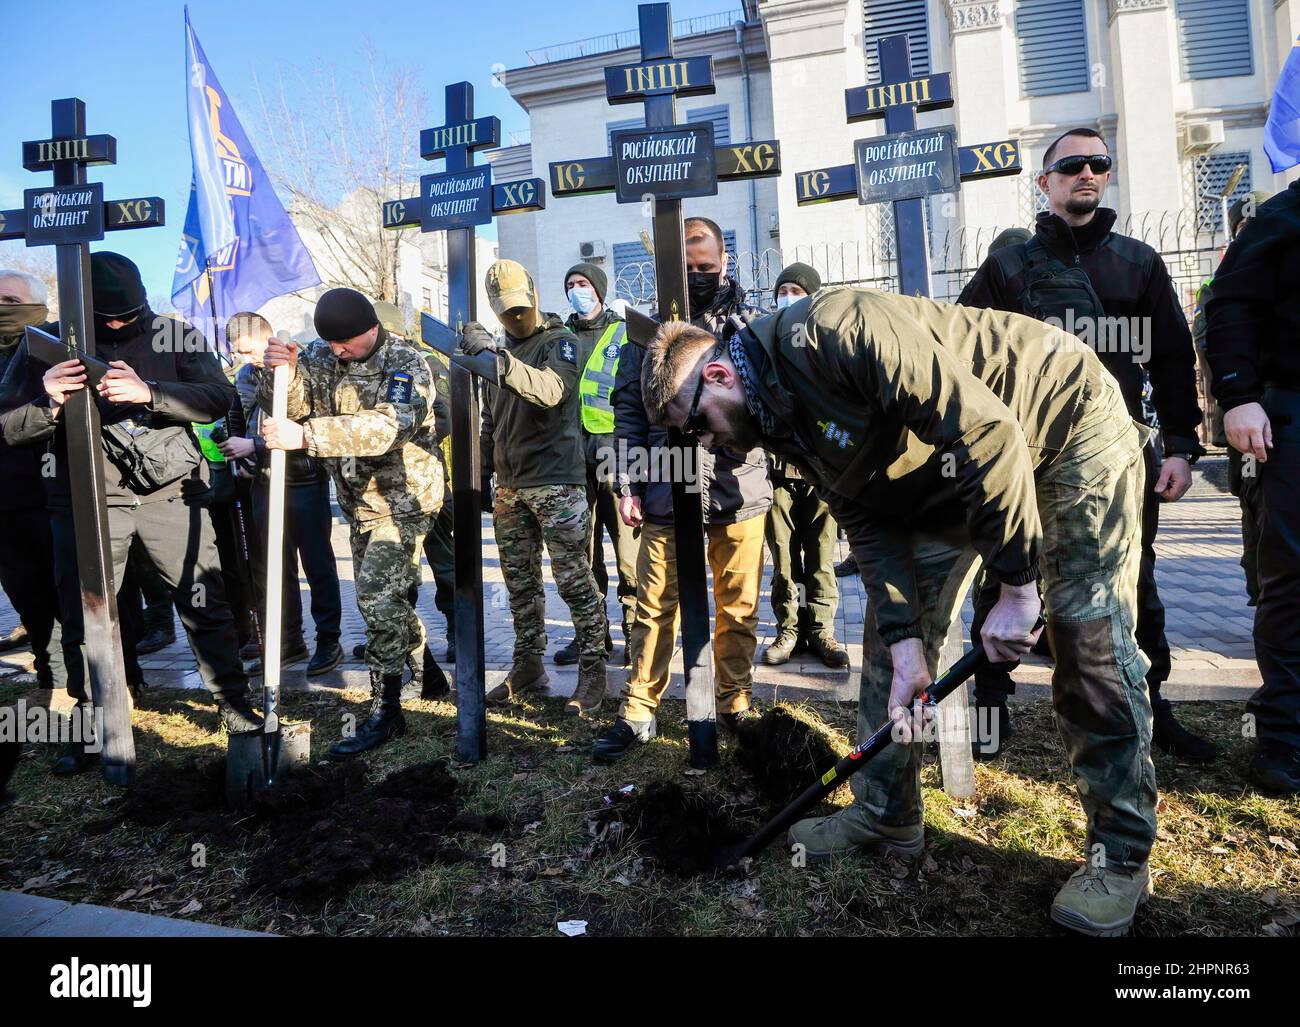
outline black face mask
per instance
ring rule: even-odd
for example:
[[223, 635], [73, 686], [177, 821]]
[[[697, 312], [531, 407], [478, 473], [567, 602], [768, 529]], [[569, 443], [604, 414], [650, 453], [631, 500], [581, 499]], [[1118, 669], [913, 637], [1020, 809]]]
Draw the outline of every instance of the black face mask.
[[687, 277], [689, 306], [691, 317], [696, 317], [709, 308], [716, 298], [720, 286], [719, 277], [716, 272], [688, 272]]
[[108, 319], [96, 316], [94, 320], [95, 338], [97, 342], [112, 343], [118, 343], [133, 338], [145, 331], [148, 325], [146, 318], [150, 312], [146, 309], [134, 320], [124, 326], [114, 329], [108, 327]]

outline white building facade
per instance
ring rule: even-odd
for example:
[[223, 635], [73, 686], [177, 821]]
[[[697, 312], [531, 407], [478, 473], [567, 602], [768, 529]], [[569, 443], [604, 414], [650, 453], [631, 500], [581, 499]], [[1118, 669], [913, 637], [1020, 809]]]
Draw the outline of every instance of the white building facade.
[[[713, 54], [717, 93], [678, 100], [678, 120], [711, 119], [720, 140], [780, 140], [783, 170], [780, 179], [720, 184], [717, 196], [685, 201], [685, 213], [709, 216], [723, 227], [742, 283], [770, 304], [770, 284], [784, 264], [799, 259], [816, 266], [825, 282], [858, 282], [891, 289], [894, 276], [892, 216], [888, 206], [861, 207], [853, 199], [800, 207], [794, 198], [796, 173], [853, 162], [854, 140], [883, 134], [883, 122], [846, 123], [844, 90], [877, 82], [876, 39], [902, 31], [909, 33], [912, 73], [951, 72], [956, 106], [918, 115], [919, 127], [954, 124], [961, 145], [1019, 138], [1025, 169], [1019, 176], [966, 183], [957, 195], [929, 197], [927, 204], [935, 296], [953, 299], [998, 230], [1031, 224], [1042, 202], [1034, 181], [1047, 145], [1068, 127], [1085, 126], [1103, 133], [1117, 164], [1105, 203], [1119, 211], [1120, 228], [1145, 239], [1164, 253], [1185, 300], [1213, 267], [1223, 242], [1221, 193], [1235, 171], [1244, 165], [1231, 196], [1286, 187], [1288, 176], [1273, 175], [1263, 151], [1263, 126], [1279, 70], [1300, 30], [1299, 0], [749, 0], [744, 8], [676, 25], [678, 55]], [[609, 154], [608, 131], [641, 123], [642, 105], [611, 107], [604, 99], [603, 67], [639, 59], [634, 32], [531, 51], [529, 64], [498, 76], [531, 118], [531, 139], [489, 154], [497, 181], [534, 176], [547, 179], [550, 162]], [[538, 277], [545, 306], [563, 309], [562, 274], [584, 256], [601, 266], [624, 298], [641, 303], [653, 298], [642, 234], [651, 228], [638, 204], [620, 205], [606, 194], [548, 199], [546, 211], [498, 220], [499, 251], [527, 265]]]

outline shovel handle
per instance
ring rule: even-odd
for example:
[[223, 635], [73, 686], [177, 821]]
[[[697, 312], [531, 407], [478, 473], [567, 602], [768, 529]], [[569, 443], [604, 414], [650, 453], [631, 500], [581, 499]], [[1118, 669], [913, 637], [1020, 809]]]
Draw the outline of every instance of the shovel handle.
[[[876, 755], [892, 744], [894, 725], [892, 719], [879, 727], [742, 844], [725, 854], [719, 861], [721, 866], [731, 865], [762, 850], [775, 838], [851, 776], [860, 770]], [[989, 662], [983, 648], [979, 646], [969, 650], [921, 695], [921, 700], [927, 704], [937, 704], [955, 691], [983, 665]], [[1040, 618], [1034, 631], [1045, 622]]]

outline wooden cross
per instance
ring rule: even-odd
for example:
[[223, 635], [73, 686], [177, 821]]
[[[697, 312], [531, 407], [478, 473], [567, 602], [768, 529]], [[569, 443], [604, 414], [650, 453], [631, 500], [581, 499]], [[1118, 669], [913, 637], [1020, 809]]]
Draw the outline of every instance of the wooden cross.
[[[418, 226], [422, 232], [447, 231], [449, 321], [458, 334], [465, 324], [476, 319], [476, 262], [475, 227], [490, 223], [493, 216], [545, 209], [545, 185], [537, 178], [493, 185], [491, 165], [475, 165], [474, 151], [499, 147], [500, 125], [498, 117], [473, 118], [473, 86], [466, 81], [446, 86], [446, 125], [421, 131], [421, 157], [426, 160], [445, 159], [444, 173], [421, 176], [421, 196], [384, 202], [383, 227], [393, 229]], [[460, 762], [477, 763], [487, 756], [480, 475], [481, 463], [479, 440], [480, 400], [470, 362], [452, 359], [449, 370], [452, 402], [452, 457], [455, 583], [453, 628], [456, 642], [457, 750]], [[422, 337], [436, 349], [446, 353], [447, 341], [435, 329], [441, 324], [428, 316], [422, 321]]]
[[958, 148], [952, 126], [916, 131], [916, 113], [952, 107], [954, 100], [949, 73], [912, 76], [907, 34], [898, 34], [878, 40], [882, 84], [848, 89], [845, 94], [847, 119], [850, 123], [885, 117], [886, 136], [860, 140], [855, 145], [855, 163], [799, 173], [796, 177], [796, 199], [799, 206], [857, 196], [862, 203], [893, 201], [901, 294], [931, 296], [930, 269], [923, 196], [959, 190], [961, 181], [1016, 175], [1022, 170], [1019, 141], [1005, 140]]
[[[116, 140], [110, 135], [86, 135], [85, 103], [77, 98], [52, 101], [52, 138], [23, 143], [23, 166], [33, 172], [53, 171], [53, 186], [25, 190], [23, 209], [0, 211], [0, 239], [23, 238], [27, 246], [54, 245], [56, 249], [57, 287], [61, 338], [71, 358], [79, 350], [93, 357], [95, 350], [88, 243], [102, 239], [106, 231], [163, 226], [165, 202], [156, 196], [104, 202], [102, 184], [86, 182], [86, 166], [116, 163]], [[84, 648], [94, 706], [97, 710], [102, 774], [115, 785], [130, 785], [136, 768], [130, 705], [122, 654], [105, 493], [105, 473], [99, 412], [90, 388], [69, 393], [62, 415], [67, 444], [75, 537], [84, 624]]]
[[[605, 68], [606, 93], [609, 104], [644, 103], [646, 127], [613, 132], [611, 156], [551, 163], [552, 195], [559, 197], [614, 191], [619, 203], [651, 201], [658, 316], [661, 321], [683, 320], [689, 317], [681, 198], [717, 194], [717, 182], [779, 176], [780, 143], [765, 140], [715, 148], [711, 123], [678, 125], [674, 100], [679, 96], [709, 95], [715, 92], [712, 56], [674, 57], [670, 4], [639, 4], [640, 62]], [[699, 770], [718, 762], [709, 602], [700, 489], [681, 479], [673, 482], [676, 553], [691, 765]], [[695, 444], [674, 432], [671, 466], [686, 467], [685, 455], [695, 456]], [[635, 334], [630, 320], [628, 337], [644, 346], [648, 340]]]

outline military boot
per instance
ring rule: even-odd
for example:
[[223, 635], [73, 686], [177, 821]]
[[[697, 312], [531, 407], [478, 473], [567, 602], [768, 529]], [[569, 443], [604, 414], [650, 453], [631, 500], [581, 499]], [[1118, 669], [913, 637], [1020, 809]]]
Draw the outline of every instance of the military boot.
[[760, 658], [763, 664], [772, 666], [785, 664], [791, 658], [799, 640], [798, 633], [793, 628], [782, 632], [775, 642], [766, 648]]
[[505, 680], [486, 694], [485, 701], [491, 705], [504, 705], [524, 693], [544, 693], [550, 681], [545, 671], [541, 654], [528, 653], [515, 657], [512, 667]]
[[606, 669], [607, 659], [600, 656], [585, 656], [580, 659], [578, 681], [575, 693], [566, 704], [564, 713], [574, 716], [586, 716], [596, 714], [600, 709], [606, 693], [607, 685]]
[[417, 668], [412, 660], [413, 678], [419, 686], [418, 694], [421, 699], [439, 700], [445, 698], [451, 693], [451, 687], [447, 677], [436, 661], [430, 647], [426, 644], [423, 650], [421, 662]]
[[350, 757], [377, 747], [392, 738], [404, 736], [405, 724], [400, 701], [403, 674], [386, 674], [371, 668], [371, 706], [369, 718], [357, 728], [355, 734], [336, 743], [329, 750], [330, 755], [336, 757]]
[[575, 637], [564, 646], [557, 650], [553, 657], [553, 662], [559, 666], [569, 666], [579, 663], [580, 657], [579, 640]]
[[860, 850], [880, 851], [890, 855], [912, 857], [920, 854], [924, 846], [924, 830], [921, 824], [905, 827], [877, 825], [863, 806], [856, 802], [832, 815], [801, 820], [790, 828], [787, 837], [787, 844], [792, 847], [801, 845], [808, 859], [814, 862], [851, 854]]
[[81, 702], [71, 715], [71, 739], [60, 748], [51, 770], [54, 775], [67, 776], [83, 773], [93, 767], [101, 760], [94, 732], [94, 708], [92, 702]]
[[1148, 865], [1144, 863], [1136, 870], [1120, 871], [1086, 864], [1078, 869], [1059, 890], [1051, 906], [1050, 916], [1053, 921], [1067, 928], [1086, 935], [1104, 937], [1121, 936], [1128, 932], [1138, 907], [1153, 893]]

